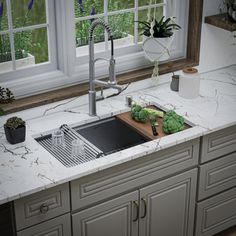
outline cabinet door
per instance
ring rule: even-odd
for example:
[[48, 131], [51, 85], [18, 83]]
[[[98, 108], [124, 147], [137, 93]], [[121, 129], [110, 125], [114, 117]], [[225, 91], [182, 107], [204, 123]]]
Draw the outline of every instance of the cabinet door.
[[71, 225], [70, 214], [66, 214], [66, 215], [61, 216], [53, 219], [31, 227], [21, 231], [17, 232], [17, 236], [71, 236]]
[[140, 232], [139, 236], [155, 236], [159, 235], [172, 236], [188, 236], [193, 235], [194, 212], [196, 189], [197, 169], [195, 169], [184, 173], [170, 178], [144, 188], [140, 190], [140, 207], [141, 205], [140, 214], [140, 223], [139, 227]]
[[79, 212], [72, 215], [73, 236], [112, 236], [138, 236], [138, 191], [136, 191], [120, 197], [95, 206], [85, 210]]

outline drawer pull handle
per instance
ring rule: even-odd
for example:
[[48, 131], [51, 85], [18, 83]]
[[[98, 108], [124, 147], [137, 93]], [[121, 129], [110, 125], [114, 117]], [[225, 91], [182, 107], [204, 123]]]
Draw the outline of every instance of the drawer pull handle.
[[143, 202], [144, 208], [144, 212], [142, 216], [141, 217], [142, 219], [146, 217], [147, 211], [147, 204], [145, 199], [143, 198], [140, 200]]
[[139, 218], [139, 206], [136, 201], [133, 201], [133, 203], [136, 209], [136, 218], [132, 220], [134, 221], [132, 222], [136, 222]]
[[49, 206], [46, 204], [42, 204], [40, 207], [40, 212], [43, 214], [47, 213], [49, 209]]

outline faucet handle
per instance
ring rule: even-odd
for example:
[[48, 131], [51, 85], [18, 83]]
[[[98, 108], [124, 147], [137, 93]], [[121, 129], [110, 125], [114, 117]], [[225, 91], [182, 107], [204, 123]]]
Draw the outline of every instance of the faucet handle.
[[115, 63], [115, 59], [113, 58], [110, 59], [109, 72], [109, 79], [108, 83], [111, 84], [117, 84], [116, 78]]

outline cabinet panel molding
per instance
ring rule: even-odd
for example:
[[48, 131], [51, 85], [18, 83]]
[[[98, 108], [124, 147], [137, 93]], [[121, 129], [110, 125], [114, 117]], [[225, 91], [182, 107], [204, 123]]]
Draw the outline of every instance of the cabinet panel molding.
[[37, 225], [24, 230], [18, 232], [17, 235], [18, 236], [71, 236], [71, 225], [70, 214], [66, 214], [66, 215], [61, 216], [43, 223]]
[[137, 209], [135, 209], [133, 204], [135, 201], [136, 205], [138, 201], [138, 191], [137, 191], [124, 195], [118, 198], [114, 199], [79, 212], [72, 215], [73, 235], [80, 236], [103, 236], [107, 235], [118, 236], [138, 236], [138, 221], [134, 220], [137, 215]]
[[236, 151], [236, 126], [232, 126], [232, 127], [227, 128], [210, 134], [203, 137], [202, 140], [201, 162], [202, 163], [209, 161]]
[[67, 184], [60, 185], [56, 187], [48, 189], [32, 195], [25, 197], [14, 202], [15, 210], [16, 226], [18, 230], [31, 226], [52, 218], [66, 213], [70, 211], [69, 183], [65, 183]]
[[146, 187], [140, 190], [140, 198], [146, 200], [147, 210], [146, 217], [140, 219], [140, 225], [139, 223], [140, 231], [140, 236], [154, 236], [158, 235], [173, 236], [188, 236], [193, 235], [194, 223], [194, 213], [195, 199], [197, 176], [197, 169], [192, 170], [176, 176]]
[[202, 200], [213, 195], [236, 186], [236, 152], [216, 160], [213, 162], [207, 163], [203, 165], [200, 167], [199, 178], [199, 187], [198, 200]]
[[137, 188], [144, 185], [180, 171], [197, 165], [199, 152], [199, 139], [196, 139], [158, 152], [124, 164], [103, 171], [71, 182], [71, 188], [72, 210], [76, 210], [106, 199], [127, 191]]
[[203, 201], [197, 204], [196, 235], [197, 236], [210, 236], [222, 231], [236, 224], [236, 188], [227, 191], [209, 199]]

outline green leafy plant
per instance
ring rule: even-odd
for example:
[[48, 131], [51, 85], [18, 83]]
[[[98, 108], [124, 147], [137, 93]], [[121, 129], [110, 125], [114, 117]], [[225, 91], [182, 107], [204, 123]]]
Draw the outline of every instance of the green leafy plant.
[[14, 96], [10, 89], [6, 88], [4, 88], [0, 86], [0, 104], [6, 104], [10, 103], [14, 101]]
[[0, 107], [0, 116], [1, 116], [5, 115], [5, 111]]
[[160, 20], [152, 18], [148, 21], [137, 21], [142, 27], [141, 26], [142, 33], [140, 33], [148, 37], [152, 36], [155, 38], [163, 38], [170, 37], [174, 34], [174, 30], [178, 30], [182, 28], [177, 24], [174, 22], [173, 18], [167, 18], [166, 21], [164, 15]]
[[176, 113], [175, 111], [171, 110], [164, 115], [163, 122], [163, 129], [164, 133], [168, 134], [172, 134], [183, 130], [184, 128], [184, 118]]
[[226, 12], [227, 12], [229, 20], [233, 21], [231, 22], [236, 22], [236, 1], [234, 0], [222, 0], [222, 1], [219, 6], [220, 11], [221, 13]]
[[[42, 45], [33, 43], [33, 36], [32, 31], [22, 31], [18, 33], [15, 33], [14, 36], [15, 58], [16, 60], [28, 57], [28, 54], [32, 48], [37, 48], [41, 46]], [[3, 62], [11, 61], [12, 59], [10, 40], [8, 34], [2, 34], [4, 35], [0, 35], [0, 63]], [[30, 22], [30, 13], [32, 9], [34, 1], [30, 0], [29, 0], [28, 5], [26, 5], [27, 9], [26, 13], [24, 16], [24, 18], [22, 22], [22, 17], [16, 18], [15, 19], [14, 28], [24, 28], [26, 24]], [[8, 24], [7, 17], [4, 16], [4, 9], [7, 7], [1, 1], [0, 6], [0, 32], [2, 29], [6, 29], [8, 28]]]
[[159, 117], [163, 117], [164, 115], [165, 114], [161, 111], [155, 109], [149, 108], [144, 108], [142, 107], [138, 104], [133, 104], [131, 110], [131, 117], [135, 120], [139, 122], [145, 123], [150, 120], [150, 116]]
[[12, 130], [14, 130], [20, 127], [24, 127], [25, 125], [25, 120], [24, 122], [21, 118], [17, 117], [12, 117], [8, 119], [5, 125], [6, 127]]

